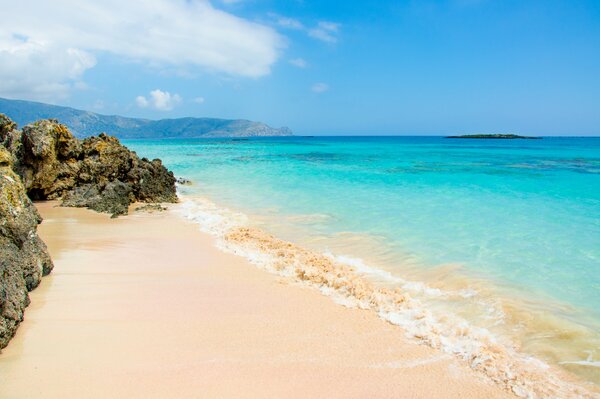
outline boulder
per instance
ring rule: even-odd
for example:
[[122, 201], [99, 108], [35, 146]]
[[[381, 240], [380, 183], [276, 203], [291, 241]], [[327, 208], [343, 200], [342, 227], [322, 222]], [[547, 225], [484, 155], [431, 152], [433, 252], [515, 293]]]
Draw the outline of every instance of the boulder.
[[188, 179], [180, 177], [175, 181], [180, 185], [192, 185], [192, 181]]
[[159, 204], [146, 204], [135, 209], [135, 212], [144, 212], [148, 213], [161, 212], [165, 211], [169, 208], [167, 208]]
[[16, 125], [6, 117], [0, 114], [0, 141], [12, 154], [14, 171], [20, 175], [28, 195], [33, 200], [62, 199], [64, 206], [86, 207], [101, 212], [110, 213], [114, 216], [127, 214], [129, 205], [134, 202], [156, 203], [177, 201], [175, 184], [176, 180], [172, 173], [165, 168], [160, 160], [140, 159], [135, 152], [129, 150], [114, 137], [104, 134], [79, 140], [63, 125], [52, 119], [42, 120], [26, 126], [20, 131], [16, 129]]
[[29, 303], [28, 292], [38, 286], [42, 277], [52, 271], [53, 265], [44, 242], [37, 236], [37, 226], [42, 220], [31, 200], [61, 199], [63, 206], [85, 207], [117, 216], [127, 214], [130, 203], [137, 201], [150, 203], [176, 202], [175, 177], [162, 164], [160, 160], [141, 159], [116, 139], [105, 134], [80, 140], [74, 137], [65, 126], [52, 119], [39, 121], [18, 130], [16, 124], [0, 113], [0, 349], [7, 345], [23, 318], [24, 310]]
[[112, 214], [112, 218], [127, 214], [130, 203], [130, 197], [132, 190], [130, 186], [118, 180], [109, 182], [105, 185], [101, 193], [96, 185], [88, 184], [82, 186], [78, 186], [66, 193], [62, 203], [63, 206], [74, 207], [86, 207], [95, 211]]
[[[5, 347], [14, 334], [19, 324], [23, 319], [24, 309], [29, 303], [28, 292], [38, 286], [42, 276], [47, 275], [54, 267], [47, 250], [46, 246], [37, 234], [37, 226], [42, 220], [34, 205], [28, 197], [20, 178], [12, 169], [12, 156], [4, 147], [0, 146], [0, 298], [0, 349]], [[3, 127], [0, 114], [0, 133]]]

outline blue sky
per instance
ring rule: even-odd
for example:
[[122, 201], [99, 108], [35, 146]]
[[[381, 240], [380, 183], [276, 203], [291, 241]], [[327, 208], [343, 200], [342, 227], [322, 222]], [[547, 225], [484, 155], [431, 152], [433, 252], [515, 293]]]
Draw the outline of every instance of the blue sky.
[[600, 135], [600, 1], [565, 1], [457, 0], [429, 1], [233, 0], [208, 2], [201, 0], [92, 1], [55, 0], [49, 8], [45, 0], [31, 0], [24, 5], [6, 1], [4, 6], [14, 18], [0, 28], [0, 97], [40, 100], [104, 113], [157, 119], [189, 116], [256, 119], [277, 127], [288, 126], [297, 134], [428, 134], [509, 132], [548, 135]]

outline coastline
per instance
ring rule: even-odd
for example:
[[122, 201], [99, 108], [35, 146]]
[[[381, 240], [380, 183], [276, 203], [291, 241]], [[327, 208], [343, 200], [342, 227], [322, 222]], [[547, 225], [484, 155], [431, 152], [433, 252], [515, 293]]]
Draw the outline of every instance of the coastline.
[[[566, 369], [522, 349], [521, 343], [496, 334], [484, 327], [480, 327], [461, 317], [451, 310], [447, 313], [433, 308], [415, 293], [420, 292], [449, 300], [454, 295], [463, 296], [460, 291], [432, 288], [420, 282], [404, 281], [393, 276], [383, 269], [375, 269], [363, 263], [361, 259], [353, 259], [313, 250], [279, 238], [253, 225], [254, 219], [242, 213], [221, 207], [205, 197], [191, 196], [182, 196], [183, 204], [177, 209], [180, 214], [197, 224], [201, 230], [215, 237], [217, 246], [222, 250], [245, 258], [255, 266], [293, 282], [317, 290], [337, 304], [352, 308], [368, 310], [387, 322], [400, 327], [410, 341], [425, 345], [452, 356], [468, 366], [474, 371], [519, 397], [536, 398], [600, 398], [597, 386]], [[528, 315], [525, 308], [517, 306], [521, 310], [513, 309], [511, 313], [518, 323], [530, 322], [534, 316], [548, 323], [554, 321], [546, 315]], [[556, 334], [564, 339], [574, 338], [573, 333], [580, 333], [557, 323], [553, 327]], [[375, 280], [382, 278], [395, 280], [393, 286], [377, 284]]]
[[17, 334], [0, 357], [0, 396], [14, 398], [43, 396], [47, 398], [58, 397], [243, 397], [437, 397], [506, 398], [514, 397], [451, 356], [407, 340], [402, 330], [378, 318], [374, 312], [342, 307], [319, 293], [258, 269], [242, 258], [219, 251], [214, 245], [214, 238], [198, 231], [198, 226], [183, 220], [173, 209], [163, 213], [136, 213], [116, 219], [84, 209], [54, 207], [54, 203], [38, 203], [38, 208], [45, 219], [39, 230], [55, 262], [55, 270], [31, 295], [32, 302]]

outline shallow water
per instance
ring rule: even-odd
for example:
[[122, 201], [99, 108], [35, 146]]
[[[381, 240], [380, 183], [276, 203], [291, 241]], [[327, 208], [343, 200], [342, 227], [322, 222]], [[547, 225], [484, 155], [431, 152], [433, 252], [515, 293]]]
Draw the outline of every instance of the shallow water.
[[[310, 138], [294, 137], [244, 140], [213, 139], [142, 141], [125, 142], [143, 157], [160, 157], [175, 174], [193, 180], [195, 185], [179, 187], [182, 194], [192, 198], [202, 197], [248, 216], [249, 223], [276, 236], [343, 261], [383, 285], [393, 287], [401, 284], [433, 311], [452, 312], [488, 330], [522, 350], [563, 366], [591, 381], [600, 382], [600, 277], [600, 138], [545, 138], [541, 140], [452, 140], [436, 137], [378, 137]], [[459, 293], [450, 298], [436, 296], [435, 291]]]

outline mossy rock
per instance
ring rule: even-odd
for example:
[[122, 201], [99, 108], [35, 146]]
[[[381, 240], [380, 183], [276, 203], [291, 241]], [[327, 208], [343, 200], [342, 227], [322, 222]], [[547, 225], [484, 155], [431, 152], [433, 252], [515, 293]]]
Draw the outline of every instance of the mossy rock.
[[12, 156], [1, 144], [0, 147], [0, 167], [4, 166], [11, 167], [12, 165]]

